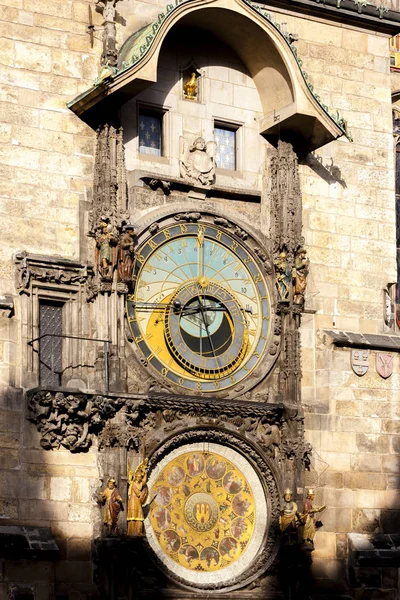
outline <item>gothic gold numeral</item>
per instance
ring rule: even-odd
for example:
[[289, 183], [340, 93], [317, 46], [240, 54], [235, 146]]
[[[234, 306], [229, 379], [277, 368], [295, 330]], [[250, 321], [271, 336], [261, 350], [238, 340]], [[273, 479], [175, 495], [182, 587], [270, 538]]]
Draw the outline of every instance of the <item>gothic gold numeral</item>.
[[201, 382], [197, 382], [196, 385], [197, 390], [200, 390], [198, 391], [202, 390], [202, 384]]
[[214, 383], [214, 386], [216, 390], [220, 389], [220, 383], [217, 381], [212, 382]]
[[136, 259], [142, 264], [144, 263], [145, 259], [145, 257], [144, 256], [140, 254], [136, 254]]
[[163, 230], [164, 235], [166, 240], [167, 240], [171, 239], [171, 235], [169, 230], [168, 229], [164, 229], [166, 230]]
[[167, 377], [168, 371], [168, 369], [167, 368], [163, 368], [162, 371], [162, 375], [163, 377]]
[[238, 243], [234, 241], [232, 243], [231, 250], [235, 252], [236, 252], [236, 251], [238, 247]]
[[222, 231], [218, 231], [216, 235], [216, 240], [220, 241], [222, 236]]
[[261, 275], [259, 274], [257, 274], [253, 276], [253, 279], [254, 283], [257, 283], [261, 281]]
[[234, 376], [232, 375], [230, 375], [230, 379], [231, 383], [236, 383], [236, 380]]
[[186, 234], [187, 232], [187, 228], [186, 224], [180, 224], [180, 230], [182, 234]]
[[138, 343], [142, 342], [143, 340], [143, 336], [138, 336], [136, 337], [135, 338], [135, 342]]
[[182, 385], [184, 384], [184, 379], [183, 378], [179, 378], [179, 384]]
[[148, 243], [151, 249], [154, 250], [157, 248], [157, 244], [153, 241], [155, 240], [149, 240]]

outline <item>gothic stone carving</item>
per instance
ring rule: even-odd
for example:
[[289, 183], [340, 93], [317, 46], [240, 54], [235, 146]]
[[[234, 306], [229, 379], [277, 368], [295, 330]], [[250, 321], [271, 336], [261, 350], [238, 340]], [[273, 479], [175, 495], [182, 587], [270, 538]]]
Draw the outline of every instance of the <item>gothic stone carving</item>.
[[71, 394], [41, 390], [28, 393], [28, 419], [34, 423], [41, 435], [41, 445], [45, 450], [56, 449], [62, 446], [73, 452], [85, 451], [92, 445], [93, 435], [99, 434], [104, 426], [105, 422], [113, 417], [123, 404], [123, 400], [117, 397], [98, 396], [81, 394]]
[[[103, 14], [104, 21], [103, 38], [103, 51], [101, 57], [101, 65], [109, 67], [116, 66], [118, 55], [116, 48], [116, 28], [115, 24], [116, 10], [115, 6], [119, 0], [96, 0], [97, 10]], [[111, 74], [112, 70], [108, 73]]]
[[302, 225], [302, 199], [300, 187], [297, 156], [290, 143], [279, 141], [277, 149], [273, 151], [270, 161], [270, 175], [271, 229], [272, 248], [275, 260], [285, 248], [289, 262], [293, 261], [296, 250], [304, 243], [301, 235]]
[[127, 186], [125, 160], [122, 128], [108, 124], [104, 124], [97, 129], [97, 142], [95, 160], [93, 206], [89, 217], [90, 235], [94, 237], [99, 227], [104, 222], [115, 228], [120, 227], [128, 222], [127, 207]]
[[58, 257], [51, 257], [29, 254], [24, 251], [16, 253], [14, 257], [15, 271], [15, 282], [17, 290], [21, 293], [30, 293], [30, 288], [33, 283], [51, 283], [61, 285], [76, 285], [85, 284], [89, 287], [92, 283], [93, 273], [92, 267], [78, 262]]
[[[294, 417], [282, 404], [267, 404], [259, 402], [241, 401], [225, 401], [221, 406], [221, 401], [217, 399], [158, 394], [147, 396], [128, 396], [80, 394], [46, 390], [34, 390], [27, 393], [29, 420], [36, 424], [41, 436], [41, 444], [46, 449], [54, 449], [63, 446], [74, 452], [87, 450], [93, 442], [93, 435], [98, 435], [100, 447], [115, 446], [139, 448], [140, 442], [144, 436], [160, 431], [169, 434], [183, 427], [208, 424], [218, 428], [226, 428], [239, 433], [245, 438], [252, 439], [271, 458], [280, 461], [287, 459], [302, 459], [304, 451], [302, 444], [302, 418], [296, 409]], [[111, 421], [122, 408], [122, 418], [117, 424]]]
[[215, 176], [215, 151], [216, 145], [214, 141], [205, 142], [204, 138], [200, 137], [196, 138], [191, 145], [186, 139], [181, 137], [180, 166], [181, 177], [187, 179], [193, 183], [205, 186], [213, 184]]

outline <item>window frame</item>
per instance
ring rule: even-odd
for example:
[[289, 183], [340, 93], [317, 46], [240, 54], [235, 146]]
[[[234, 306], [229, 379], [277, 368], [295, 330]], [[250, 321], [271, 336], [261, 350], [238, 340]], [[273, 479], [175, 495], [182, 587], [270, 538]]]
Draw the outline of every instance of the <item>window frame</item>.
[[228, 121], [223, 120], [215, 117], [213, 120], [213, 136], [215, 140], [215, 129], [223, 129], [235, 132], [235, 169], [228, 169], [223, 167], [219, 167], [215, 159], [216, 167], [216, 173], [221, 175], [238, 177], [238, 176], [242, 177], [242, 155], [241, 157], [243, 123]]
[[[169, 111], [167, 107], [146, 103], [138, 102], [136, 108], [136, 120], [137, 142], [137, 154], [140, 160], [144, 161], [168, 163], [169, 161], [169, 122]], [[160, 116], [161, 126], [161, 154], [157, 155], [143, 152], [140, 151], [139, 122], [141, 115], [147, 113], [149, 116], [156, 115]]]

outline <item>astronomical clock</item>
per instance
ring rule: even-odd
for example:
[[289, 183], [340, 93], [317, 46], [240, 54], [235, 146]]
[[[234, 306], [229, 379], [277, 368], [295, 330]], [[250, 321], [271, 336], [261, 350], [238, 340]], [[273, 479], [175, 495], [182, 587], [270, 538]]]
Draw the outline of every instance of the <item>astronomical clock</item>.
[[177, 221], [158, 227], [155, 233], [144, 232], [140, 237], [140, 244], [137, 250], [134, 277], [134, 291], [127, 299], [127, 317], [133, 339], [142, 359], [148, 363], [153, 374], [182, 393], [211, 395], [221, 391], [232, 396], [255, 384], [261, 373], [265, 376], [273, 361], [273, 354], [269, 353], [273, 328], [271, 301], [271, 285], [267, 278], [266, 261], [255, 241], [243, 230], [218, 217], [198, 219], [199, 214], [191, 213], [196, 221]]
[[157, 386], [158, 392], [144, 400], [146, 445], [149, 458], [148, 481], [148, 499], [144, 512], [144, 527], [148, 551], [159, 568], [170, 579], [192, 590], [235, 590], [251, 584], [273, 560], [277, 550], [276, 530], [279, 522], [280, 483], [274, 461], [278, 457], [281, 438], [282, 406], [252, 401], [252, 389], [271, 374], [278, 355], [277, 346], [273, 266], [263, 245], [249, 231], [217, 214], [189, 212], [168, 215], [138, 229], [132, 287], [126, 298], [126, 314], [134, 351]]

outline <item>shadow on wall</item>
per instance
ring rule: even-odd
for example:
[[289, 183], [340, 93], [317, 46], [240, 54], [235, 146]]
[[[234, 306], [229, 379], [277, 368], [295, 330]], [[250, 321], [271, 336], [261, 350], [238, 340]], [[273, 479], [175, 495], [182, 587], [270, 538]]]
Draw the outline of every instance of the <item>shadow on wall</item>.
[[315, 174], [322, 178], [326, 183], [331, 184], [339, 183], [344, 190], [348, 186], [342, 176], [341, 170], [339, 166], [335, 165], [332, 156], [330, 159], [330, 163], [321, 156], [312, 151], [299, 163], [309, 166], [313, 170]]

